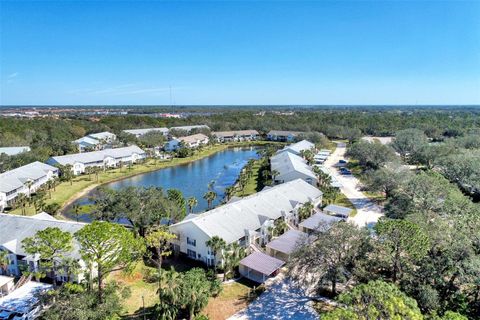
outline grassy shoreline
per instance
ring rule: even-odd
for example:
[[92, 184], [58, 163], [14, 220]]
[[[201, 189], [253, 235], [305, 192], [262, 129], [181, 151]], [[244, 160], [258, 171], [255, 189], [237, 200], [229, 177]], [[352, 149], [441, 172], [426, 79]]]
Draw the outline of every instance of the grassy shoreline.
[[[254, 141], [250, 142], [244, 142], [217, 144], [203, 148], [195, 152], [195, 154], [186, 158], [174, 158], [170, 160], [161, 160], [149, 159], [143, 163], [136, 164], [131, 168], [115, 168], [98, 174], [98, 182], [95, 175], [85, 175], [76, 176], [71, 182], [61, 182], [55, 189], [51, 191], [51, 199], [47, 194], [46, 205], [56, 203], [60, 205], [59, 213], [63, 213], [69, 205], [92, 190], [100, 186], [113, 182], [133, 177], [134, 176], [154, 171], [179, 165], [185, 165], [190, 163], [210, 156], [218, 152], [223, 151], [229, 148], [241, 147], [262, 146], [270, 144], [276, 144], [275, 142], [265, 141]], [[33, 215], [35, 212], [33, 205], [26, 208], [25, 215]], [[21, 208], [10, 211], [13, 214], [21, 215]]]

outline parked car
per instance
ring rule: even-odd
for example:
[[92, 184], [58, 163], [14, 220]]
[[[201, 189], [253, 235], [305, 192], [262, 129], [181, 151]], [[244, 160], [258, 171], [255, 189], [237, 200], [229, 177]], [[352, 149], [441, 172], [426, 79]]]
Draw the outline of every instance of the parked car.
[[340, 168], [340, 173], [344, 175], [351, 175], [352, 173], [349, 169], [345, 168]]
[[342, 164], [346, 164], [348, 162], [346, 160], [342, 159], [340, 159], [338, 163], [344, 165]]

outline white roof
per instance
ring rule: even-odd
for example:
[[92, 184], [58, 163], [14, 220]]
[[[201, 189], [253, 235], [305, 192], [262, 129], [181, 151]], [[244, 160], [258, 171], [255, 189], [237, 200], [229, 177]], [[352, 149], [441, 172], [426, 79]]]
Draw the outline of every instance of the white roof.
[[0, 192], [6, 193], [17, 189], [22, 187], [29, 180], [36, 180], [46, 176], [49, 171], [57, 171], [58, 169], [50, 165], [46, 164], [37, 161], [26, 165], [0, 174]]
[[271, 219], [275, 220], [281, 217], [283, 213], [287, 213], [293, 210], [297, 205], [316, 200], [322, 195], [321, 191], [300, 179], [278, 185], [234, 202], [226, 204], [192, 218], [183, 221], [171, 226], [172, 230], [180, 225], [189, 224], [201, 230], [210, 237], [217, 236], [223, 239], [228, 243], [236, 241], [245, 236], [245, 230], [256, 230], [260, 228], [264, 222]]
[[298, 172], [310, 177], [313, 179], [317, 178], [315, 174], [305, 160], [301, 157], [296, 155], [289, 152], [282, 152], [277, 154], [271, 158], [271, 169], [279, 172], [278, 178], [294, 172]]
[[0, 309], [5, 309], [11, 311], [23, 313], [27, 312], [38, 302], [37, 293], [43, 291], [51, 289], [52, 285], [41, 283], [39, 282], [29, 281], [19, 288], [15, 290], [6, 296], [0, 299]]
[[169, 129], [164, 127], [159, 127], [161, 128], [151, 128], [137, 129], [133, 129], [123, 130], [123, 132], [124, 132], [138, 136], [141, 136], [149, 132], [153, 132], [157, 131], [163, 133], [168, 133], [169, 131]]
[[[26, 256], [27, 254], [24, 250], [21, 243], [24, 239], [35, 235], [37, 231], [43, 230], [49, 227], [57, 227], [72, 234], [84, 227], [87, 224], [83, 223], [63, 220], [58, 220], [48, 215], [37, 215], [32, 217], [9, 214], [4, 214], [0, 213], [0, 245], [17, 255]], [[78, 247], [75, 243], [72, 256], [78, 256]]]
[[102, 132], [90, 134], [88, 136], [95, 139], [100, 140], [104, 140], [114, 138], [116, 137], [116, 135], [112, 133], [108, 132], [104, 131], [106, 132]]
[[73, 142], [77, 144], [90, 145], [94, 146], [100, 144], [100, 141], [94, 138], [87, 136], [80, 138], [74, 141]]
[[31, 150], [30, 147], [26, 146], [22, 146], [20, 147], [0, 147], [0, 154], [4, 153], [5, 154], [9, 156], [15, 155], [19, 154], [23, 152], [27, 152]]
[[281, 150], [279, 152], [287, 151], [299, 154], [303, 151], [310, 150], [314, 148], [315, 148], [315, 144], [312, 143], [306, 140], [303, 140], [285, 147]]
[[140, 154], [146, 154], [143, 150], [137, 146], [128, 146], [128, 147], [108, 149], [97, 151], [81, 153], [71, 154], [68, 155], [51, 157], [48, 161], [50, 163], [57, 163], [61, 165], [72, 165], [77, 162], [82, 163], [89, 163], [103, 161], [106, 157], [119, 158], [130, 157], [133, 153]]
[[203, 129], [201, 128], [207, 129], [211, 129], [206, 125], [192, 125], [188, 126], [183, 126], [171, 127], [170, 130], [180, 130], [191, 131], [193, 129]]
[[15, 278], [11, 277], [0, 275], [0, 287], [4, 286], [6, 284], [14, 281], [14, 279]]

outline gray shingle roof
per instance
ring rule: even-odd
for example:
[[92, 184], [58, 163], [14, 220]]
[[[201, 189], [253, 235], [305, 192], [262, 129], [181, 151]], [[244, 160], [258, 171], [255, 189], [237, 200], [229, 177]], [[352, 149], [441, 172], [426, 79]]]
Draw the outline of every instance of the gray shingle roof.
[[281, 217], [283, 213], [287, 213], [293, 210], [297, 204], [313, 201], [321, 196], [322, 192], [316, 188], [300, 179], [299, 179], [275, 186], [244, 198], [240, 200], [223, 205], [199, 215], [194, 218], [180, 222], [171, 226], [174, 230], [177, 225], [182, 224], [190, 223], [197, 227], [210, 237], [217, 236], [223, 239], [228, 243], [239, 240], [245, 235], [245, 230], [258, 230], [266, 220], [271, 219], [275, 220]]
[[286, 254], [291, 254], [302, 242], [306, 240], [307, 236], [306, 234], [300, 231], [296, 230], [289, 230], [279, 237], [268, 243], [266, 246], [267, 247]]
[[178, 140], [187, 143], [195, 143], [199, 141], [202, 141], [209, 138], [205, 135], [200, 133], [198, 134], [196, 134], [183, 137], [179, 137]]
[[274, 130], [270, 130], [272, 131], [268, 132], [268, 135], [285, 136], [290, 136], [288, 135], [296, 136], [302, 134], [303, 134], [303, 132], [297, 131], [290, 131]]
[[217, 137], [227, 137], [234, 136], [253, 135], [259, 135], [258, 131], [254, 130], [237, 130], [235, 131], [222, 131], [212, 132], [213, 135]]
[[315, 230], [320, 227], [321, 228], [328, 228], [328, 226], [332, 224], [344, 220], [341, 218], [326, 214], [322, 212], [318, 212], [313, 215], [299, 224], [300, 227], [304, 227], [313, 230]]
[[142, 149], [137, 146], [128, 146], [128, 147], [108, 149], [97, 151], [81, 153], [72, 154], [61, 156], [51, 157], [48, 162], [51, 163], [57, 163], [61, 165], [72, 165], [77, 162], [84, 163], [90, 163], [94, 162], [103, 161], [106, 157], [121, 158], [127, 157], [135, 153], [142, 155], [146, 154]]
[[[57, 227], [64, 231], [70, 232], [72, 234], [84, 227], [87, 224], [83, 223], [52, 219], [52, 217], [48, 218], [44, 215], [30, 216], [32, 217], [7, 214], [0, 214], [0, 245], [6, 248], [15, 254], [19, 255], [26, 256], [27, 254], [22, 247], [22, 240], [28, 237], [31, 237], [35, 235], [37, 231], [43, 230], [49, 227]], [[73, 256], [78, 257], [78, 245], [75, 243]]]
[[37, 161], [26, 165], [0, 174], [0, 192], [6, 193], [20, 188], [24, 185], [26, 181], [31, 180], [36, 180], [41, 178], [47, 175], [48, 171], [57, 171], [58, 169], [50, 165], [46, 164]]
[[260, 273], [268, 276], [283, 266], [285, 262], [276, 258], [270, 256], [260, 252], [254, 252], [246, 257], [240, 261], [240, 265], [243, 265], [253, 270], [260, 272]]

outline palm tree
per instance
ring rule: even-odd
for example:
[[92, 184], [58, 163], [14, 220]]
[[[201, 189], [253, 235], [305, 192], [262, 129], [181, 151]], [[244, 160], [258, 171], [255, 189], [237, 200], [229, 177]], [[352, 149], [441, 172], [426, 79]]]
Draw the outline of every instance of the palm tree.
[[226, 200], [229, 201], [233, 195], [235, 191], [235, 187], [234, 186], [230, 186], [225, 188], [225, 192]]
[[207, 200], [208, 205], [208, 209], [210, 209], [212, 208], [212, 204], [214, 200], [215, 200], [217, 196], [216, 192], [209, 190], [211, 191], [206, 192], [203, 197], [206, 201]]
[[33, 181], [31, 180], [27, 180], [25, 183], [25, 187], [27, 187], [28, 194], [27, 192], [28, 197], [32, 196], [31, 195], [31, 186], [33, 185]]
[[198, 205], [198, 201], [195, 197], [191, 197], [187, 199], [187, 204], [189, 209], [189, 213], [193, 213], [193, 208], [197, 206]]
[[4, 250], [0, 250], [0, 269], [4, 271], [2, 272], [5, 273], [7, 272], [7, 268], [10, 263], [9, 256], [8, 257], [8, 252]]
[[217, 236], [213, 236], [213, 237], [205, 242], [206, 246], [210, 248], [213, 254], [214, 258], [214, 269], [215, 275], [217, 272], [217, 253], [222, 251], [226, 246], [226, 242], [221, 238]]
[[19, 207], [21, 207], [22, 215], [25, 215], [26, 213], [26, 206], [28, 202], [27, 196], [24, 194], [22, 193], [18, 195], [16, 199], [16, 202]]
[[226, 248], [225, 260], [225, 264], [224, 281], [225, 281], [229, 274], [234, 272], [235, 268], [239, 265], [240, 260], [244, 258], [245, 256], [245, 249], [241, 247], [238, 243], [234, 242], [229, 245]]
[[85, 172], [88, 176], [88, 180], [91, 180], [91, 174], [92, 174], [94, 170], [93, 171], [93, 167], [86, 167], [85, 170]]
[[76, 218], [77, 223], [79, 220], [79, 216], [81, 209], [80, 205], [78, 203], [74, 203], [72, 207], [73, 212]]
[[178, 310], [176, 306], [179, 304], [180, 294], [179, 290], [181, 273], [175, 271], [173, 267], [169, 271], [163, 272], [159, 275], [159, 285], [157, 293], [159, 298], [159, 310], [162, 315], [162, 319], [175, 320], [177, 317]]
[[274, 226], [273, 233], [275, 236], [278, 236], [284, 233], [288, 230], [288, 226], [284, 219], [279, 219], [274, 222]]

